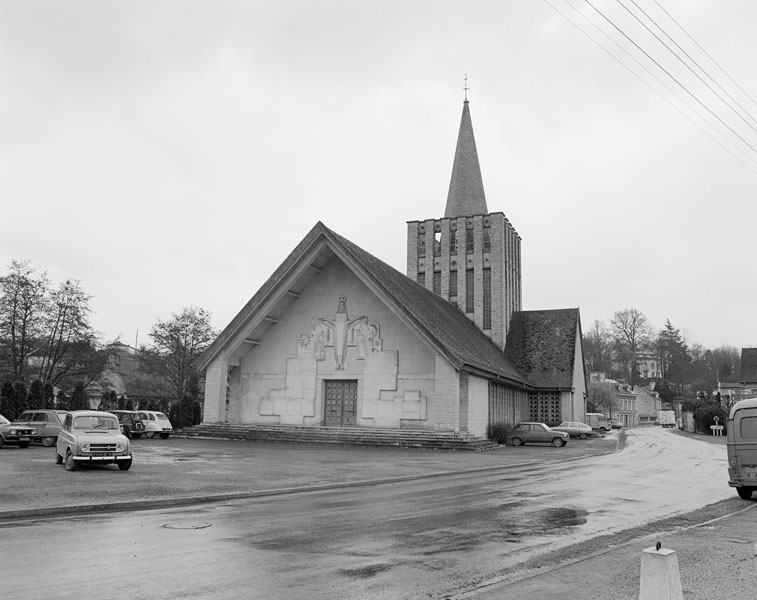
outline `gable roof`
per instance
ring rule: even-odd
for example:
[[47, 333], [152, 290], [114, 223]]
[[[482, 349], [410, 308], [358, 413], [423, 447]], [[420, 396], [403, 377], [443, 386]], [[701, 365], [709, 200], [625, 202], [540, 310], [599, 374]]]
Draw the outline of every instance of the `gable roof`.
[[452, 218], [488, 214], [486, 201], [470, 114], [468, 101], [465, 99], [460, 125], [445, 213], [445, 218]]
[[583, 365], [574, 365], [577, 339], [580, 334], [580, 320], [578, 308], [565, 309], [528, 311], [520, 311], [513, 314], [505, 346], [505, 355], [518, 368], [525, 373], [531, 382], [539, 388], [564, 389], [573, 388], [574, 367], [583, 369]]
[[281, 286], [291, 287], [290, 274], [307, 269], [309, 261], [327, 249], [340, 258], [355, 275], [413, 329], [458, 370], [475, 370], [520, 386], [531, 387], [528, 380], [484, 333], [456, 307], [332, 230], [319, 221], [211, 345], [198, 362], [201, 369], [205, 369], [222, 350], [253, 318], [256, 313], [275, 295], [285, 293]]
[[742, 348], [741, 355], [739, 373], [739, 383], [750, 383], [757, 382], [757, 348]]

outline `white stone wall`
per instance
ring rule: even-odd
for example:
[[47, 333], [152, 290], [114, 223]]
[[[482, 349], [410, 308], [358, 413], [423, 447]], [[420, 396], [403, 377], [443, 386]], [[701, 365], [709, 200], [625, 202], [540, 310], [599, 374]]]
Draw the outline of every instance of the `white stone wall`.
[[435, 429], [443, 430], [459, 431], [459, 373], [452, 365], [441, 356], [437, 356], [435, 374]]
[[219, 356], [206, 370], [205, 381], [205, 389], [203, 422], [208, 423], [218, 423], [225, 421], [226, 397], [226, 392], [228, 376], [228, 364], [226, 360]]
[[472, 435], [480, 437], [486, 437], [486, 432], [488, 424], [489, 394], [489, 385], [488, 380], [471, 375], [468, 375], [468, 432]]
[[[457, 391], [443, 401], [440, 414], [435, 392], [437, 384], [435, 352], [358, 279], [339, 259], [334, 257], [271, 329], [239, 359], [240, 381], [238, 398], [234, 397], [235, 406], [228, 412], [242, 423], [322, 424], [324, 419], [324, 381], [331, 379], [358, 380], [358, 426], [372, 427], [415, 428], [421, 429], [454, 428], [457, 416], [450, 417], [450, 407], [445, 403], [457, 401]], [[364, 316], [369, 324], [377, 326], [381, 344], [362, 356], [356, 346], [348, 345], [343, 369], [338, 369], [333, 346], [326, 346], [318, 358], [314, 350], [304, 351], [298, 339], [324, 320], [334, 322], [341, 296], [347, 297], [348, 322]]]

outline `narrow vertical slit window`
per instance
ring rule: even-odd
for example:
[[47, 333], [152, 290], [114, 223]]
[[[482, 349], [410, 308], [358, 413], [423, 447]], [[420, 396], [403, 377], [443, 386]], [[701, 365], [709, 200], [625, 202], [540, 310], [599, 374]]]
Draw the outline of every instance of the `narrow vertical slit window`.
[[470, 254], [474, 253], [474, 232], [472, 228], [468, 228], [470, 229], [466, 229], [466, 254]]
[[449, 251], [450, 255], [457, 255], [458, 247], [458, 231], [455, 229], [450, 229], [450, 242]]
[[483, 271], [483, 330], [491, 329], [491, 269], [486, 267]]
[[466, 285], [465, 312], [467, 313], [474, 313], [474, 269], [466, 269]]
[[417, 275], [417, 283], [425, 287], [425, 272], [418, 272]]
[[456, 270], [450, 271], [449, 288], [449, 297], [451, 301], [457, 298], [458, 292], [458, 286], [457, 275], [458, 275]]
[[438, 295], [441, 295], [441, 271], [433, 271], [433, 292]]
[[441, 232], [435, 232], [434, 237], [434, 245], [433, 252], [435, 257], [441, 256]]

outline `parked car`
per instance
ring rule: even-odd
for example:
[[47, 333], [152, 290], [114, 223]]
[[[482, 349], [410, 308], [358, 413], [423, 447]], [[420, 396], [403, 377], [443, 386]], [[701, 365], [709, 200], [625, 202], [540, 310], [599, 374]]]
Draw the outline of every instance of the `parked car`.
[[572, 421], [574, 422], [564, 422], [557, 426], [552, 428], [553, 431], [562, 431], [566, 433], [571, 437], [577, 437], [581, 439], [586, 439], [594, 435], [592, 428], [584, 423]]
[[114, 410], [109, 411], [118, 418], [123, 433], [129, 438], [140, 438], [145, 431], [145, 427], [142, 420], [141, 413], [135, 411], [123, 410]]
[[36, 431], [32, 426], [27, 423], [12, 422], [0, 414], [0, 448], [4, 445], [16, 445], [22, 448], [26, 448], [30, 445], [32, 437], [36, 435]]
[[142, 421], [145, 427], [145, 436], [152, 439], [156, 435], [160, 435], [161, 438], [166, 439], [168, 438], [173, 429], [172, 425], [168, 417], [163, 412], [143, 410], [144, 411], [137, 411], [141, 414]]
[[82, 464], [117, 464], [120, 470], [127, 470], [133, 465], [129, 439], [121, 433], [121, 427], [116, 416], [108, 412], [88, 411], [74, 411], [66, 416], [56, 444], [56, 464], [65, 463], [66, 470], [74, 471]]
[[40, 443], [46, 447], [51, 447], [55, 445], [59, 433], [62, 427], [62, 421], [60, 415], [60, 411], [49, 409], [33, 409], [26, 410], [15, 420], [18, 422], [24, 422], [29, 424], [36, 430], [36, 434], [32, 439], [33, 442]]
[[569, 435], [562, 431], [556, 431], [543, 423], [537, 422], [525, 422], [517, 424], [511, 431], [510, 436], [511, 442], [513, 446], [519, 446], [528, 443], [546, 443], [551, 444], [556, 447], [561, 447], [568, 443], [569, 439]]
[[623, 427], [622, 423], [618, 420], [611, 420], [610, 423], [612, 429], [620, 429]]

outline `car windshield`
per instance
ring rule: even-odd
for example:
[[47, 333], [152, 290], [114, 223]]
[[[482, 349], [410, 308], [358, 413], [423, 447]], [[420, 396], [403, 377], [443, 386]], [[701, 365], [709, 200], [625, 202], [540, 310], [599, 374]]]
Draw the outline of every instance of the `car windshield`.
[[96, 416], [79, 416], [74, 419], [73, 428], [77, 430], [119, 430], [120, 428], [118, 423], [115, 418]]

